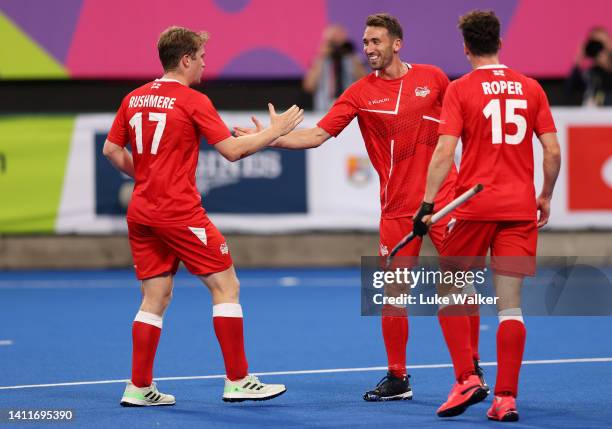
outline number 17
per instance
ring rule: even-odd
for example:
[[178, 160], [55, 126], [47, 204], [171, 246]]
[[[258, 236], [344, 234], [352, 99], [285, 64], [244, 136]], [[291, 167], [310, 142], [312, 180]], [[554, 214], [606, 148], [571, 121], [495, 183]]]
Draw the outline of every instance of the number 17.
[[[166, 113], [150, 112], [149, 115], [149, 121], [153, 122], [157, 122], [156, 128], [153, 136], [151, 150], [151, 154], [157, 154], [157, 152], [160, 142], [166, 123]], [[136, 136], [136, 143], [137, 153], [141, 154], [143, 153], [142, 130], [142, 112], [136, 112], [129, 122], [130, 126], [134, 129]]]

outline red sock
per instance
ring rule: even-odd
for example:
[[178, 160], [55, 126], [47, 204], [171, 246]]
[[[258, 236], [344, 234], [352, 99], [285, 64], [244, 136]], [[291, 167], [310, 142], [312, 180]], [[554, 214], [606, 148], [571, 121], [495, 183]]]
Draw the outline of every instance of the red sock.
[[465, 315], [465, 309], [455, 305], [451, 305], [443, 308], [438, 312], [438, 319], [453, 363], [456, 379], [461, 381], [470, 375], [475, 373], [473, 360], [473, 356], [471, 342], [471, 329], [469, 316]]
[[240, 304], [226, 303], [213, 305], [213, 323], [216, 335], [221, 348], [225, 366], [227, 378], [233, 381], [241, 379], [248, 375], [248, 365], [244, 349], [243, 322], [242, 309]]
[[470, 329], [470, 333], [472, 353], [472, 358], [475, 360], [480, 360], [479, 351], [479, 342], [480, 322], [479, 307], [476, 305], [470, 305], [469, 312]]
[[406, 376], [406, 349], [408, 338], [408, 321], [406, 308], [401, 308], [389, 305], [384, 305], [382, 312], [382, 331], [388, 359], [388, 369], [395, 377], [402, 378]]
[[511, 319], [501, 322], [498, 328], [497, 335], [497, 356], [498, 366], [497, 377], [495, 387], [495, 395], [499, 396], [504, 393], [509, 393], [516, 398], [518, 391], [518, 384], [519, 374], [525, 345], [526, 331], [523, 321]]
[[134, 385], [138, 387], [146, 387], [152, 385], [154, 359], [159, 340], [161, 334], [162, 318], [154, 314], [145, 312], [139, 311], [136, 316], [132, 329], [133, 348], [132, 361], [132, 373], [131, 380]]

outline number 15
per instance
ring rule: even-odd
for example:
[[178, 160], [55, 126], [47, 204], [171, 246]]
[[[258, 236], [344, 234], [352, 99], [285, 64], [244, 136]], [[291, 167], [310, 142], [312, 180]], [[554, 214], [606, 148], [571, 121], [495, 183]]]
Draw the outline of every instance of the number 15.
[[[527, 109], [527, 100], [513, 99], [506, 99], [505, 120], [506, 123], [514, 123], [517, 127], [517, 132], [514, 134], [505, 134], [505, 143], [513, 145], [521, 144], [525, 136], [527, 128], [527, 123], [525, 117], [519, 114], [515, 113], [515, 109]], [[482, 111], [486, 119], [492, 118], [492, 144], [502, 144], [502, 127], [500, 99], [491, 99]]]

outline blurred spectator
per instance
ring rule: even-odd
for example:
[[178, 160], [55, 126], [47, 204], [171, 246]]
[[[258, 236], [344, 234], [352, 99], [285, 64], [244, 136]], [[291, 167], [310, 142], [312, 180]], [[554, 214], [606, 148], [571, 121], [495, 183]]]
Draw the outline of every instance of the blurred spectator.
[[324, 30], [320, 52], [311, 65], [303, 80], [303, 89], [313, 95], [313, 106], [315, 110], [328, 110], [339, 95], [353, 82], [366, 75], [366, 71], [352, 43], [348, 38], [346, 30], [341, 25], [333, 24]]
[[589, 106], [612, 106], [612, 41], [608, 32], [604, 27], [595, 27], [589, 33], [587, 38], [578, 51], [573, 69], [567, 81], [566, 87], [568, 95], [573, 96], [580, 95], [582, 99], [582, 104]]

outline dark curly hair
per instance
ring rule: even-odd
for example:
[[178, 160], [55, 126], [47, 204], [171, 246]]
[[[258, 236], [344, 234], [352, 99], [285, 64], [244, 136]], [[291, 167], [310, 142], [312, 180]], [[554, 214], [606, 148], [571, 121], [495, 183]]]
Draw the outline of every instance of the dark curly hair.
[[458, 28], [462, 31], [464, 42], [467, 47], [472, 54], [478, 56], [494, 55], [498, 52], [500, 45], [500, 21], [493, 11], [489, 11], [473, 10], [459, 18]]

